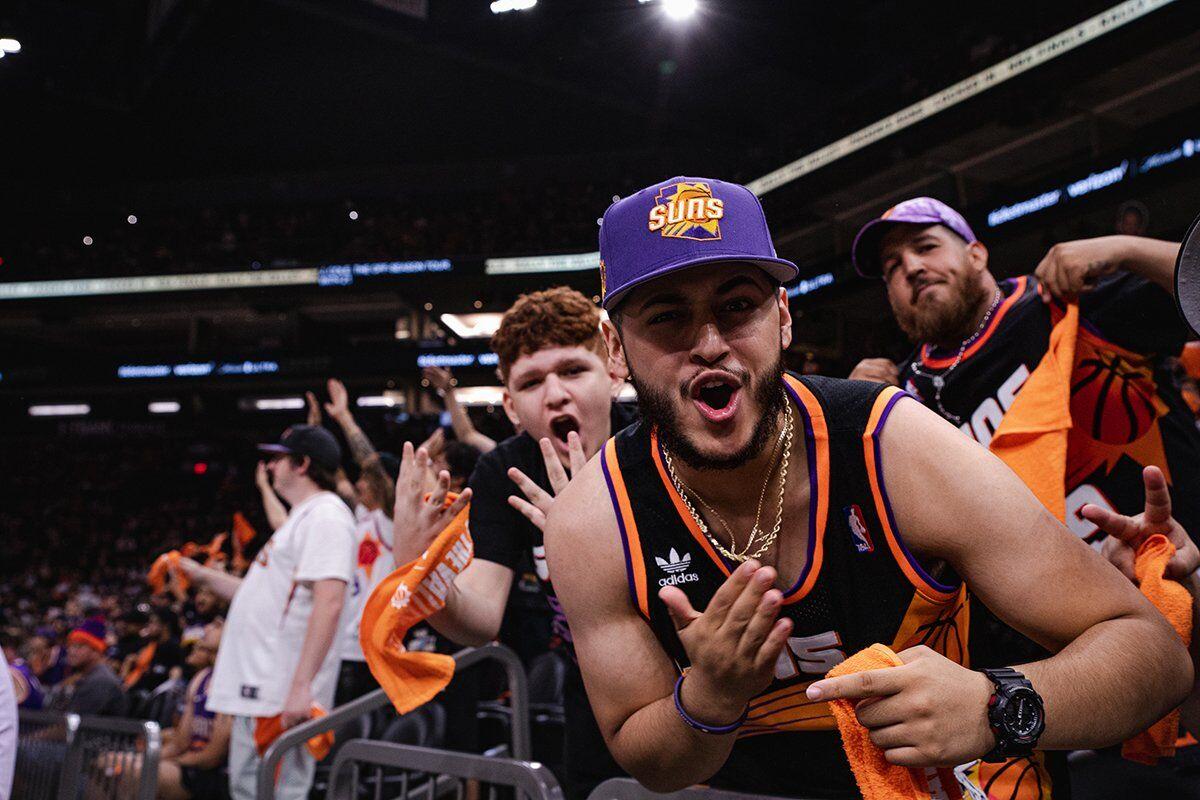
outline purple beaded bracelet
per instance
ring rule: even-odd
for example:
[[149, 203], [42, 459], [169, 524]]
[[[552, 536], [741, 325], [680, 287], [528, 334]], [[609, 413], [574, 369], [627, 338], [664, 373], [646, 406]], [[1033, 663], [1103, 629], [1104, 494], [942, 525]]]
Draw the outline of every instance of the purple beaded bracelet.
[[721, 726], [713, 726], [707, 725], [691, 717], [684, 708], [681, 697], [681, 690], [684, 677], [682, 673], [676, 682], [673, 695], [675, 706], [680, 716], [690, 727], [707, 734], [720, 735], [731, 733], [741, 728], [748, 716], [749, 706], [745, 708], [739, 718], [727, 725]]

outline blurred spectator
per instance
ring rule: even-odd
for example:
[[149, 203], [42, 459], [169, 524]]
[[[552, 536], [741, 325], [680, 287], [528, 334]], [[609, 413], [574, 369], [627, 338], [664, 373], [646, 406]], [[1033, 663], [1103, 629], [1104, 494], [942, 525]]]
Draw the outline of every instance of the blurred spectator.
[[1149, 210], [1142, 202], [1135, 200], [1130, 200], [1121, 204], [1118, 209], [1114, 227], [1115, 233], [1133, 236], [1145, 236], [1149, 227]]
[[161, 800], [190, 800], [194, 798], [217, 800], [228, 797], [228, 777], [222, 772], [228, 758], [231, 718], [208, 709], [208, 689], [221, 638], [221, 624], [210, 624], [205, 627], [202, 638], [194, 644], [186, 662], [196, 673], [188, 687], [181, 718], [170, 739], [163, 748], [159, 765], [158, 796]]
[[169, 678], [177, 677], [184, 660], [180, 644], [181, 632], [177, 615], [169, 609], [156, 608], [151, 610], [148, 621], [141, 633], [145, 643], [136, 655], [128, 656], [122, 665], [121, 676], [126, 690], [152, 691]]
[[15, 685], [3, 678], [3, 673], [8, 673], [8, 666], [3, 656], [0, 656], [0, 800], [9, 800], [12, 790], [18, 738], [17, 728], [18, 704], [14, 691]]
[[106, 627], [102, 619], [92, 617], [86, 620], [69, 634], [67, 648], [67, 660], [72, 672], [70, 677], [54, 694], [50, 704], [52, 710], [86, 715], [122, 717], [127, 713], [127, 700], [120, 682], [104, 659], [106, 648]]

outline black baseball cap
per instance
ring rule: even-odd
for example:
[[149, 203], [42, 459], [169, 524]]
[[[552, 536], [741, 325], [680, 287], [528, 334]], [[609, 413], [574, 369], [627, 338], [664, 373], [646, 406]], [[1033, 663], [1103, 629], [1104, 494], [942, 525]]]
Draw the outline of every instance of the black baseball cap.
[[332, 471], [337, 470], [341, 462], [341, 449], [335, 437], [323, 427], [308, 425], [294, 425], [285, 430], [278, 444], [259, 444], [257, 449], [261, 452], [289, 454], [308, 457], [315, 463]]

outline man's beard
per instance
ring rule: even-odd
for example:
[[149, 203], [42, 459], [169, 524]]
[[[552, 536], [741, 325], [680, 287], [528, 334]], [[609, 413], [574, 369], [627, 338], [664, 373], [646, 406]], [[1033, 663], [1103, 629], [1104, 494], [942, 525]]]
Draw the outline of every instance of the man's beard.
[[962, 276], [960, 289], [945, 302], [929, 303], [921, 310], [908, 306], [901, 308], [893, 304], [893, 309], [898, 326], [914, 344], [929, 343], [946, 346], [954, 345], [970, 335], [981, 305], [985, 304], [989, 296], [983, 284], [982, 274], [974, 271], [965, 271]]
[[[647, 386], [637, 378], [630, 366], [630, 380], [637, 392], [639, 405], [644, 422], [656, 428], [661, 442], [669, 452], [695, 470], [730, 470], [738, 468], [760, 455], [778, 427], [778, 416], [787, 401], [782, 379], [785, 366], [781, 351], [774, 365], [755, 381], [747, 371], [728, 371], [739, 379], [743, 391], [748, 391], [762, 410], [748, 443], [730, 456], [715, 458], [704, 454], [695, 446], [681, 423], [675, 406], [666, 392], [660, 392]], [[680, 395], [688, 402], [692, 402], [686, 383], [680, 386]]]

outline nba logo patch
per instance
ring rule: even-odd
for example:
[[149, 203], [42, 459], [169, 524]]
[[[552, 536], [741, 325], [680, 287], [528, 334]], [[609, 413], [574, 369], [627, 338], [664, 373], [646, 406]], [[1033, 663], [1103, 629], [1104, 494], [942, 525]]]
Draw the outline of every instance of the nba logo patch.
[[724, 204], [722, 200], [713, 196], [710, 185], [703, 182], [678, 182], [660, 190], [655, 205], [650, 211], [648, 221], [649, 232], [659, 232], [662, 237], [697, 240], [721, 240], [719, 222], [724, 214]]
[[843, 508], [856, 551], [861, 554], [873, 553], [874, 547], [861, 509], [856, 503]]

